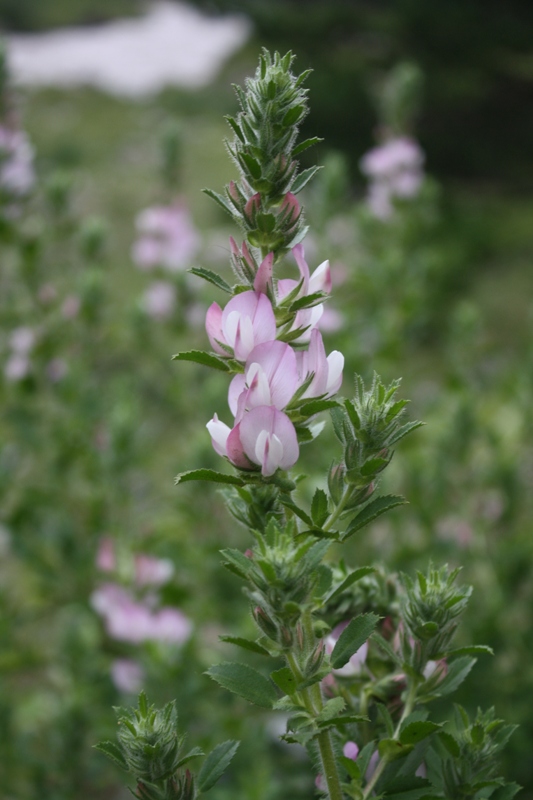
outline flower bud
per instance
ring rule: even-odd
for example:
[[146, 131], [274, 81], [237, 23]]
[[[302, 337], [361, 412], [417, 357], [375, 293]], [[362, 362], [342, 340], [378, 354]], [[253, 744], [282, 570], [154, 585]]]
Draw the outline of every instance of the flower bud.
[[265, 635], [274, 641], [278, 641], [279, 632], [276, 624], [262, 607], [256, 606], [252, 612], [255, 621], [258, 626]]

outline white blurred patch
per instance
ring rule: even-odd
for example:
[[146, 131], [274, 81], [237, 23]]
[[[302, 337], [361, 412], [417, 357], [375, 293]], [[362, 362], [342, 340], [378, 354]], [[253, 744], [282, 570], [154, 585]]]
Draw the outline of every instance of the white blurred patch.
[[225, 60], [245, 43], [251, 31], [250, 23], [242, 16], [209, 17], [183, 3], [172, 3], [163, 1], [149, 6], [147, 14], [139, 19], [116, 20], [101, 26], [72, 28], [38, 34], [12, 35], [8, 37], [9, 63], [15, 83], [36, 86], [53, 86], [72, 87], [90, 84], [112, 94], [134, 98], [156, 93], [169, 84], [194, 89], [209, 84], [215, 77]]

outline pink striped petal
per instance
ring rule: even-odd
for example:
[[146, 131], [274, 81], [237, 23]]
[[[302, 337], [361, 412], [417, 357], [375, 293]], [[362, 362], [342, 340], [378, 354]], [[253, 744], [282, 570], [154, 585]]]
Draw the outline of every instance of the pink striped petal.
[[267, 289], [272, 285], [273, 265], [274, 259], [274, 253], [272, 252], [267, 255], [263, 260], [257, 271], [254, 282], [254, 290], [257, 292], [267, 293]]
[[239, 436], [244, 452], [252, 462], [261, 466], [263, 475], [268, 476], [274, 473], [278, 467], [285, 469], [292, 467], [298, 459], [299, 449], [295, 428], [287, 416], [273, 406], [260, 406], [248, 412], [239, 424]]
[[209, 340], [212, 347], [215, 352], [222, 355], [228, 355], [217, 342], [217, 340], [226, 343], [226, 340], [222, 330], [222, 318], [223, 314], [222, 310], [218, 304], [215, 301], [209, 308], [206, 315], [206, 329]]
[[226, 456], [227, 454], [226, 446], [228, 437], [231, 429], [224, 423], [219, 420], [217, 414], [214, 414], [212, 420], [206, 424], [206, 426], [211, 436], [213, 448], [219, 455]]

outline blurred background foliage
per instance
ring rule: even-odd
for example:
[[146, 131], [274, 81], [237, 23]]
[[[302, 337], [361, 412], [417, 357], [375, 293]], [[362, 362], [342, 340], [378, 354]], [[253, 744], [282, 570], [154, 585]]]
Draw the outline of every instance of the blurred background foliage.
[[[27, 90], [18, 100], [19, 115], [36, 151], [37, 188], [19, 219], [2, 221], [1, 363], [8, 361], [11, 332], [24, 325], [36, 334], [31, 371], [19, 381], [1, 379], [0, 468], [0, 784], [5, 798], [126, 798], [119, 775], [90, 746], [113, 731], [111, 707], [130, 698], [113, 683], [110, 669], [117, 658], [135, 659], [145, 671], [144, 685], [152, 702], [175, 698], [192, 744], [210, 746], [230, 736], [245, 741], [226, 781], [212, 791], [213, 800], [294, 800], [311, 797], [314, 782], [306, 762], [276, 741], [275, 726], [214, 686], [202, 673], [213, 661], [236, 656], [217, 634], [247, 635], [251, 622], [237, 582], [222, 573], [218, 551], [223, 546], [247, 547], [246, 536], [227, 518], [218, 495], [200, 484], [174, 489], [172, 476], [186, 468], [221, 466], [203, 425], [226, 401], [224, 380], [195, 365], [170, 363], [172, 352], [207, 346], [202, 317], [215, 292], [182, 273], [167, 276], [178, 296], [175, 314], [161, 321], [145, 313], [150, 276], [134, 268], [131, 253], [138, 211], [183, 196], [202, 241], [192, 263], [228, 272], [228, 235], [236, 232], [200, 188], [220, 189], [234, 174], [221, 142], [228, 132], [222, 116], [238, 110], [231, 88], [254, 70], [260, 45], [297, 53], [297, 70], [315, 69], [309, 80], [311, 111], [301, 135], [320, 135], [326, 141], [309, 153], [310, 163], [326, 164], [304, 199], [312, 232], [305, 251], [312, 268], [329, 256], [337, 278], [331, 303], [338, 315], [326, 343], [346, 353], [345, 394], [351, 393], [350, 373], [380, 371], [386, 381], [403, 375], [403, 392], [413, 400], [412, 414], [428, 423], [396, 456], [385, 488], [404, 493], [411, 504], [370, 529], [346, 557], [353, 565], [376, 559], [395, 569], [425, 568], [428, 559], [464, 565], [464, 578], [476, 587], [463, 636], [494, 647], [496, 656], [479, 663], [460, 700], [468, 707], [495, 705], [498, 714], [521, 725], [507, 750], [506, 775], [524, 785], [523, 798], [533, 798], [531, 694], [533, 690], [533, 560], [532, 263], [533, 5], [529, 2], [487, 3], [447, 0], [438, 7], [422, 2], [338, 2], [238, 0], [196, 3], [211, 14], [237, 10], [252, 17], [255, 36], [208, 88], [192, 92], [169, 88], [143, 103], [119, 100], [92, 90]], [[108, 634], [89, 598], [104, 578], [94, 562], [104, 535], [127, 553], [145, 552], [174, 561], [175, 575], [157, 592], [157, 602], [182, 611], [194, 624], [194, 635], [183, 644], [119, 642]], [[369, 215], [359, 161], [382, 129], [384, 113], [378, 101], [386, 72], [405, 58], [418, 65], [424, 78], [419, 103], [403, 130], [421, 141], [428, 175], [416, 200], [400, 204], [390, 224]], [[0, 1], [2, 29], [28, 31], [73, 24], [91, 24], [143, 10], [131, 0]], [[335, 452], [333, 437], [327, 433], [320, 447], [306, 448], [302, 465], [314, 484]], [[164, 142], [172, 126], [176, 129], [179, 169], [169, 184]], [[49, 364], [62, 361], [68, 369], [58, 380]]]

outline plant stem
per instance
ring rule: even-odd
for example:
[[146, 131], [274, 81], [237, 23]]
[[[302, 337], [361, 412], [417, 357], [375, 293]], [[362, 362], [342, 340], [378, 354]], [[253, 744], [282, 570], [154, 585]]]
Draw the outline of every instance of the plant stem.
[[330, 515], [322, 527], [322, 530], [326, 531], [330, 530], [333, 525], [341, 515], [347, 502], [348, 502], [352, 495], [353, 487], [349, 485], [345, 487], [342, 497], [334, 510]]
[[[316, 736], [320, 757], [323, 776], [326, 782], [329, 800], [344, 800], [330, 731], [325, 729]], [[310, 687], [302, 689], [299, 693], [308, 712], [316, 718], [324, 706], [320, 684], [316, 683]], [[310, 649], [315, 643], [315, 635], [313, 629], [311, 611], [306, 611], [303, 616], [303, 625], [306, 645]], [[299, 683], [303, 678], [296, 658], [293, 653], [287, 653], [287, 660], [290, 668]]]
[[[412, 711], [416, 703], [416, 697], [417, 685], [416, 681], [412, 681], [409, 688], [409, 691], [403, 711], [392, 738], [395, 739], [399, 736], [402, 724]], [[363, 800], [366, 800], [370, 795], [389, 762], [383, 757], [379, 762], [363, 793]]]

